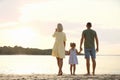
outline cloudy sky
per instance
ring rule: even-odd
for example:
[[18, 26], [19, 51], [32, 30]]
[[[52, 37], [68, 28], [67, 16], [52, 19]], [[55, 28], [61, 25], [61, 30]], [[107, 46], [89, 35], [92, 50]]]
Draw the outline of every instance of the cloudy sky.
[[44, 49], [48, 49], [53, 47], [54, 42], [54, 38], [52, 38], [52, 35], [56, 27], [57, 23], [62, 23], [64, 28], [64, 32], [66, 33], [67, 37], [67, 43], [66, 50], [70, 49], [69, 44], [70, 42], [74, 42], [78, 45], [76, 47], [79, 51], [79, 47], [81, 35], [82, 31], [87, 28], [85, 26], [87, 22], [92, 22], [93, 26], [92, 28], [97, 32], [100, 44], [100, 54], [120, 54], [120, 1], [118, 0], [0, 0], [0, 46], [13, 46], [18, 45], [18, 46], [34, 48]]

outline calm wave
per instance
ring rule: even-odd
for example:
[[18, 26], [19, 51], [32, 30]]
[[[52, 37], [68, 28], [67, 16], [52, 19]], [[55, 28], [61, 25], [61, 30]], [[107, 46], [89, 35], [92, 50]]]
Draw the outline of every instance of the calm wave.
[[[0, 74], [28, 74], [34, 73], [39, 74], [57, 74], [58, 66], [57, 68], [56, 58], [51, 56], [42, 56], [34, 55], [36, 56], [32, 55], [10, 55], [12, 56], [6, 55], [2, 55], [4, 56], [0, 56]], [[120, 74], [120, 66], [119, 62], [120, 60], [120, 56], [116, 55], [112, 56], [103, 55], [101, 56], [97, 56], [96, 62], [97, 61], [96, 73], [99, 74]], [[78, 58], [79, 63], [76, 68], [76, 74], [85, 74], [86, 72], [86, 68], [84, 56], [77, 56]], [[66, 56], [66, 58], [64, 60], [63, 70], [65, 74], [69, 74], [70, 73], [69, 69], [69, 65], [68, 62], [69, 56]], [[92, 68], [92, 66], [90, 67]], [[90, 70], [92, 71], [92, 69]]]

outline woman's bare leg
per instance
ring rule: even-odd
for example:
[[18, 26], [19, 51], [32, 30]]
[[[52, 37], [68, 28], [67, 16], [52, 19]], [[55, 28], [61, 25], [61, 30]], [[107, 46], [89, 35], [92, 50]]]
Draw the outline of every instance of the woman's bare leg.
[[59, 58], [59, 69], [61, 76], [62, 74], [62, 72], [63, 60], [62, 58]]
[[59, 58], [56, 57], [57, 61], [57, 64], [59, 68]]
[[[59, 59], [60, 58], [56, 57], [57, 61], [58, 69], [59, 67]], [[58, 70], [58, 75], [60, 73]]]
[[58, 58], [57, 56], [56, 60], [57, 58], [57, 62], [59, 70], [58, 75], [62, 75], [62, 72], [63, 60], [62, 58]]

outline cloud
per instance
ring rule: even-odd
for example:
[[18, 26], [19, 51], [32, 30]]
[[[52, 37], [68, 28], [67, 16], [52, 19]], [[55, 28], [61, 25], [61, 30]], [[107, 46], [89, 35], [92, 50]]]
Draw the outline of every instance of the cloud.
[[13, 0], [5, 0], [1, 3], [0, 4], [0, 11], [1, 9], [0, 16], [0, 22], [4, 22], [13, 21], [17, 21], [18, 18], [20, 14], [19, 11], [19, 3], [17, 1]]
[[0, 3], [0, 11], [1, 9], [0, 14], [0, 22], [5, 22], [14, 21], [18, 21], [21, 14], [20, 10], [22, 6], [23, 6], [27, 4], [35, 3], [43, 1], [44, 0], [2, 0]]
[[111, 44], [120, 44], [120, 34], [119, 36], [120, 32], [120, 29], [105, 29], [97, 28], [99, 29], [95, 29], [97, 30], [100, 41], [101, 43], [101, 41]]
[[0, 23], [0, 30], [10, 30], [15, 29], [20, 27], [19, 23], [17, 22], [7, 22], [3, 23]]

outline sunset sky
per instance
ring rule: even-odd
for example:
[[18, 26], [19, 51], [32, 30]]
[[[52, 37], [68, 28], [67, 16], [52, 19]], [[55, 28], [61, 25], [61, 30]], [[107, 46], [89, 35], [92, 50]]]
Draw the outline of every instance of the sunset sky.
[[87, 22], [92, 22], [93, 26], [92, 28], [97, 32], [99, 40], [100, 48], [100, 54], [119, 54], [120, 56], [120, 0], [0, 0], [0, 46], [19, 46], [33, 48], [46, 49], [50, 49], [52, 48], [54, 43], [54, 39], [52, 36], [55, 30], [57, 23], [62, 23], [64, 28], [64, 32], [65, 32], [67, 37], [67, 41], [66, 50], [70, 49], [69, 44], [70, 42], [74, 42], [78, 45], [76, 47], [79, 51], [79, 47], [81, 35], [82, 31], [87, 28], [85, 26]]

